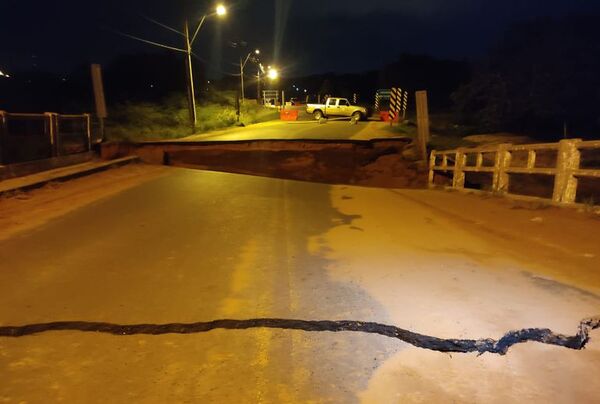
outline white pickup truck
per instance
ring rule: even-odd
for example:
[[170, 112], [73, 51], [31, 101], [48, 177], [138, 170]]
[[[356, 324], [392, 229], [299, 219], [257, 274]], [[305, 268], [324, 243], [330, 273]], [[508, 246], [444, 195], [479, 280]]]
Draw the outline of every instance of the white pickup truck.
[[366, 108], [351, 104], [347, 98], [328, 98], [325, 104], [307, 104], [307, 113], [312, 114], [316, 120], [333, 116], [351, 117], [357, 120], [361, 120], [367, 117], [367, 112]]

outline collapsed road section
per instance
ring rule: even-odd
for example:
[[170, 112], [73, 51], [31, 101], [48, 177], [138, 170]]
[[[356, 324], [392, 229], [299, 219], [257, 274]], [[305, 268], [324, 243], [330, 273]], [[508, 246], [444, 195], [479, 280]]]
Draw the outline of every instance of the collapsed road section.
[[139, 156], [142, 161], [152, 164], [161, 164], [212, 171], [218, 171], [333, 184], [347, 184], [395, 188], [424, 188], [427, 180], [427, 164], [419, 160], [416, 146], [407, 138], [392, 139], [354, 140], [257, 140], [202, 142], [172, 141], [168, 142], [120, 143], [102, 144], [102, 157], [106, 159], [131, 155]]

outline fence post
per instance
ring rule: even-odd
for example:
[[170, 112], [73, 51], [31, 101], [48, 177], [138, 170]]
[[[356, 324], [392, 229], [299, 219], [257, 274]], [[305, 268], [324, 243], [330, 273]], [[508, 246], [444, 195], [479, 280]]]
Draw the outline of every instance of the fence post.
[[574, 203], [576, 200], [578, 181], [574, 175], [574, 171], [579, 169], [581, 157], [578, 145], [582, 140], [580, 139], [569, 139], [567, 140], [561, 140], [559, 143], [555, 181], [553, 195], [553, 201], [559, 203]]
[[56, 113], [51, 113], [51, 117], [52, 121], [54, 138], [54, 156], [60, 156], [61, 152], [61, 138], [59, 120], [59, 115]]
[[453, 174], [453, 188], [463, 189], [465, 184], [465, 173], [462, 168], [466, 165], [466, 155], [464, 152], [464, 150], [459, 148], [456, 153], [455, 158], [455, 162]]
[[512, 155], [509, 149], [512, 145], [510, 144], [500, 144], [497, 149], [494, 169], [492, 191], [500, 193], [507, 193], [509, 186], [509, 175], [506, 170], [510, 167]]
[[6, 111], [1, 111], [0, 109], [0, 164], [4, 164], [5, 158], [5, 153], [7, 130], [7, 119], [6, 115], [7, 115]]
[[85, 126], [87, 141], [87, 151], [91, 151], [92, 148], [91, 143], [91, 115], [88, 113], [84, 114], [83, 115], [85, 119], [85, 123], [86, 127]]
[[436, 151], [432, 150], [430, 154], [429, 165], [429, 176], [428, 183], [430, 189], [434, 186], [434, 180], [436, 161]]
[[51, 157], [55, 157], [59, 155], [58, 135], [58, 131], [57, 118], [55, 113], [49, 112], [44, 112], [44, 115], [47, 121], [47, 134], [50, 146]]

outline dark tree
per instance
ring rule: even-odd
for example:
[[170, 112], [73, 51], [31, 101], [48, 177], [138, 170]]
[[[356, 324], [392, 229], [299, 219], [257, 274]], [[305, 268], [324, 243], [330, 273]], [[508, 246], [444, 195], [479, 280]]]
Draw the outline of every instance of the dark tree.
[[597, 136], [600, 129], [599, 113], [600, 95], [600, 30], [597, 17], [570, 17], [561, 19], [541, 19], [519, 24], [512, 27], [492, 51], [484, 64], [480, 66], [473, 80], [454, 94], [457, 117], [462, 123], [475, 125], [484, 130], [509, 130], [523, 132], [549, 139], [561, 137], [565, 123], [571, 135], [586, 137]]
[[400, 87], [413, 93], [418, 90], [428, 90], [430, 106], [436, 109], [445, 109], [451, 106], [451, 95], [462, 84], [468, 81], [470, 74], [469, 64], [465, 61], [443, 60], [424, 55], [402, 54], [395, 62], [385, 66], [381, 72], [379, 83], [380, 88]]

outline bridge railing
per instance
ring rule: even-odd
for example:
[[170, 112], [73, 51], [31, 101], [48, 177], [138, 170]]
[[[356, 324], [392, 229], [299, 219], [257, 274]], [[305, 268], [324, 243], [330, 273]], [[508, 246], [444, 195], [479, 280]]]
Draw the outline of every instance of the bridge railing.
[[[524, 174], [550, 176], [554, 177], [552, 201], [557, 203], [572, 204], [576, 202], [578, 183], [578, 179], [583, 177], [594, 178], [600, 178], [600, 168], [581, 168], [581, 161], [582, 151], [600, 149], [600, 141], [584, 141], [580, 139], [570, 139], [554, 143], [532, 144], [521, 145], [503, 144], [469, 148], [461, 148], [445, 151], [432, 151], [430, 155], [429, 168], [429, 181], [430, 187], [434, 186], [435, 172], [444, 172], [452, 174], [452, 188], [461, 190], [465, 188], [466, 173], [486, 173], [492, 175], [491, 191], [500, 194], [510, 194], [510, 174]], [[539, 156], [545, 153], [554, 153], [556, 157], [540, 161]], [[517, 160], [513, 158], [518, 154], [523, 158]]]
[[88, 151], [91, 149], [91, 118], [90, 114], [66, 115], [48, 112], [40, 114], [22, 113], [11, 113], [0, 110], [0, 164], [8, 164], [43, 159]]

